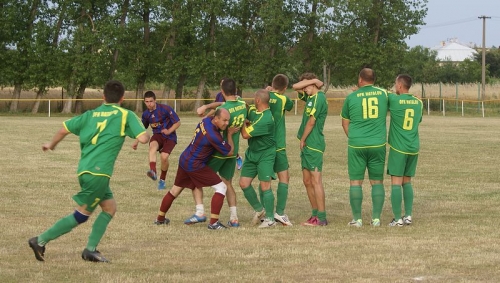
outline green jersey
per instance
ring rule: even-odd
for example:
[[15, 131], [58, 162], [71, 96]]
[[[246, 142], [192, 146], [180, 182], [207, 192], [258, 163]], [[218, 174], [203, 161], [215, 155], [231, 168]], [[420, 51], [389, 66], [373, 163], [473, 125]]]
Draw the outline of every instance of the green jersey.
[[273, 117], [269, 108], [268, 108], [261, 112], [257, 111], [254, 105], [251, 105], [248, 111], [248, 119], [251, 123], [250, 126], [247, 126], [247, 133], [251, 136], [248, 140], [248, 150], [253, 152], [257, 152], [265, 150], [272, 148], [275, 149], [276, 145], [274, 134], [274, 122]]
[[328, 102], [324, 93], [325, 92], [319, 92], [310, 96], [304, 93], [299, 92], [299, 99], [300, 99], [306, 102], [304, 110], [301, 124], [296, 137], [300, 140], [301, 139], [308, 121], [311, 116], [315, 119], [315, 124], [312, 130], [306, 139], [306, 146], [310, 149], [317, 151], [324, 152], [326, 146], [325, 144], [323, 131], [325, 122], [327, 116], [328, 108]]
[[63, 124], [67, 131], [79, 136], [81, 155], [77, 171], [78, 175], [87, 173], [104, 176], [111, 177], [116, 159], [123, 145], [126, 135], [134, 139], [146, 132], [146, 131], [141, 121], [134, 112], [123, 108], [115, 104], [103, 104], [94, 110], [90, 110], [79, 116], [66, 120]]
[[[225, 102], [217, 108], [224, 108], [228, 110], [230, 114], [230, 118], [228, 127], [242, 127], [244, 123], [247, 116], [247, 109], [245, 101], [240, 98], [236, 100], [230, 100]], [[239, 147], [239, 141], [240, 133], [239, 132], [232, 134], [234, 146], [233, 155], [231, 156], [225, 156], [220, 153], [217, 150], [213, 156], [217, 158], [221, 158], [225, 159], [230, 158], [235, 158], [238, 153]], [[227, 141], [227, 129], [223, 131], [223, 139]]]
[[388, 141], [391, 148], [405, 154], [418, 154], [419, 146], [420, 148], [418, 126], [422, 119], [423, 109], [423, 104], [421, 100], [410, 94], [402, 94], [398, 95], [390, 93], [388, 97], [389, 102], [390, 118], [391, 116]]
[[286, 134], [285, 115], [285, 111], [289, 111], [293, 109], [294, 103], [290, 98], [284, 95], [271, 91], [269, 92], [270, 98], [269, 105], [272, 115], [274, 119], [275, 127], [275, 136], [277, 152], [286, 148]]
[[341, 113], [342, 118], [350, 121], [348, 129], [348, 144], [350, 147], [359, 148], [376, 147], [385, 145], [387, 132], [386, 127], [386, 119], [388, 107], [387, 104], [387, 91], [381, 88], [375, 87], [372, 85], [366, 85], [348, 95], [345, 99]]

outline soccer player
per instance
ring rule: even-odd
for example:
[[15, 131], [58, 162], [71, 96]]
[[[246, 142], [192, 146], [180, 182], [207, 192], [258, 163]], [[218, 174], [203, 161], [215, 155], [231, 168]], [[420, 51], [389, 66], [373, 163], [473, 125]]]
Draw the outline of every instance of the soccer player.
[[[257, 224], [261, 218], [265, 217], [259, 228], [266, 228], [275, 226], [276, 222], [274, 219], [274, 195], [271, 189], [271, 177], [273, 170], [276, 152], [276, 144], [274, 136], [275, 131], [273, 117], [269, 107], [269, 91], [262, 89], [256, 92], [254, 96], [255, 105], [250, 106], [248, 113], [248, 121], [241, 130], [242, 137], [248, 140], [248, 147], [246, 151], [239, 184], [243, 191], [245, 197], [255, 212], [252, 222], [253, 226]], [[262, 203], [260, 202], [254, 189], [251, 184], [256, 175], [258, 177], [263, 194]]]
[[[233, 154], [226, 156], [217, 151], [212, 156], [207, 164], [213, 171], [218, 172], [222, 180], [227, 185], [227, 200], [230, 212], [230, 219], [227, 226], [234, 227], [239, 227], [239, 222], [237, 214], [237, 205], [236, 194], [232, 183], [232, 179], [234, 175], [236, 166], [236, 156], [239, 146], [239, 132], [235, 132], [232, 137], [234, 144]], [[230, 127], [234, 127], [241, 128], [247, 116], [247, 110], [246, 103], [236, 96], [236, 84], [233, 79], [226, 78], [222, 83], [221, 87], [225, 102], [218, 108], [224, 108], [228, 110], [230, 114], [230, 119], [229, 123]], [[184, 224], [192, 224], [206, 221], [203, 202], [203, 193], [202, 188], [194, 188], [193, 195], [196, 205], [196, 212], [189, 218], [185, 220]], [[227, 129], [223, 131], [223, 138], [227, 140]]]
[[[412, 79], [409, 75], [402, 74], [397, 77], [395, 83], [396, 94], [389, 94], [388, 97], [390, 116], [391, 118], [390, 123], [388, 143], [390, 148], [389, 151], [387, 172], [391, 177], [391, 201], [394, 218], [390, 223], [389, 226], [401, 227], [405, 224], [409, 226], [412, 222], [413, 194], [413, 188], [411, 182], [411, 178], [415, 175], [417, 164], [420, 145], [418, 128], [422, 119], [423, 111], [423, 104], [421, 100], [409, 93], [409, 90], [412, 85]], [[404, 200], [405, 215], [402, 218], [402, 200]]]
[[29, 245], [32, 249], [37, 260], [44, 261], [45, 245], [51, 241], [69, 232], [77, 226], [87, 221], [98, 205], [102, 210], [95, 221], [86, 246], [82, 253], [82, 258], [87, 261], [100, 262], [109, 262], [106, 258], [96, 249], [108, 225], [115, 213], [117, 206], [109, 185], [110, 179], [113, 173], [115, 162], [124, 142], [126, 136], [133, 138], [144, 144], [148, 142], [149, 136], [137, 116], [131, 111], [119, 106], [123, 100], [125, 89], [121, 82], [112, 80], [107, 82], [104, 88], [104, 104], [79, 116], [75, 117], [63, 122], [63, 126], [54, 136], [51, 141], [42, 146], [42, 151], [53, 150], [70, 132], [80, 137], [81, 155], [77, 172], [81, 189], [72, 199], [78, 204], [74, 212], [60, 219], [50, 228], [38, 236], [29, 239]]
[[306, 102], [300, 127], [296, 136], [300, 141], [300, 152], [303, 180], [312, 209], [312, 215], [307, 221], [302, 223], [303, 226], [325, 226], [329, 223], [326, 218], [325, 197], [324, 189], [322, 181], [322, 174], [323, 156], [326, 146], [323, 131], [328, 109], [328, 102], [324, 93], [318, 89], [324, 84], [313, 74], [311, 73], [303, 73], [299, 79], [299, 82], [292, 86], [298, 93], [298, 98]]
[[[149, 125], [152, 129], [153, 134], [149, 143], [149, 160], [150, 170], [147, 171], [147, 176], [151, 178], [153, 181], [157, 181], [157, 158], [156, 153], [160, 151], [161, 165], [161, 172], [160, 179], [158, 183], [158, 189], [161, 190], [165, 189], [165, 181], [169, 166], [169, 162], [168, 159], [177, 142], [177, 138], [176, 131], [179, 127], [181, 123], [179, 118], [173, 108], [167, 105], [157, 103], [155, 93], [151, 91], [147, 91], [144, 95], [144, 102], [147, 108], [147, 110], [142, 113], [142, 122], [146, 130]], [[135, 150], [137, 143], [133, 144]]]
[[353, 215], [353, 220], [347, 224], [354, 227], [362, 227], [362, 221], [361, 213], [363, 196], [362, 185], [366, 169], [368, 170], [368, 175], [372, 189], [371, 193], [372, 199], [372, 219], [371, 224], [374, 226], [380, 226], [380, 218], [384, 202], [385, 194], [383, 183], [383, 179], [386, 150], [386, 138], [387, 94], [386, 90], [374, 86], [375, 78], [375, 72], [369, 68], [365, 68], [360, 71], [358, 78], [358, 89], [347, 96], [341, 112], [342, 124], [343, 129], [348, 138], [348, 172], [350, 180], [350, 188], [349, 193], [350, 203]]
[[[287, 76], [283, 74], [278, 74], [273, 78], [271, 87], [269, 93], [270, 97], [269, 106], [274, 120], [275, 126], [276, 156], [273, 170], [277, 173], [279, 182], [277, 189], [277, 195], [276, 212], [274, 215], [275, 220], [286, 226], [292, 226], [292, 224], [285, 212], [286, 204], [288, 196], [289, 172], [288, 170], [289, 166], [286, 150], [286, 136], [285, 111], [289, 111], [293, 109], [295, 103], [290, 98], [284, 95], [288, 85], [289, 81]], [[259, 187], [259, 191], [261, 194], [261, 202], [263, 198], [263, 192]]]
[[224, 200], [227, 188], [226, 185], [220, 178], [211, 168], [207, 166], [208, 161], [213, 154], [215, 150], [220, 152], [223, 156], [232, 156], [234, 147], [232, 135], [240, 129], [231, 126], [228, 130], [227, 141], [224, 140], [220, 132], [227, 128], [230, 120], [230, 114], [228, 110], [221, 107], [215, 111], [215, 116], [204, 118], [197, 126], [192, 140], [180, 156], [178, 168], [173, 187], [163, 198], [160, 206], [160, 210], [155, 222], [156, 225], [167, 224], [170, 222], [165, 216], [177, 196], [181, 193], [184, 188], [188, 188], [193, 189], [197, 187], [201, 188], [209, 186], [215, 190], [211, 203], [211, 213], [210, 222], [208, 225], [208, 230], [215, 230], [228, 228], [219, 222], [219, 216]]

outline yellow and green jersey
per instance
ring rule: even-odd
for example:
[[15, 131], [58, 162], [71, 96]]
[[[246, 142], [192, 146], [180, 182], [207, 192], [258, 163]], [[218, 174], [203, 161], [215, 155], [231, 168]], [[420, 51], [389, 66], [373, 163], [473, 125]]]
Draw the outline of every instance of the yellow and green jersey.
[[[224, 108], [228, 110], [230, 114], [230, 118], [228, 127], [242, 127], [247, 117], [247, 109], [245, 101], [240, 98], [236, 100], [230, 100], [225, 102], [217, 108]], [[220, 153], [217, 150], [213, 156], [216, 158], [224, 158], [222, 159], [231, 158], [235, 158], [238, 153], [239, 147], [239, 143], [240, 131], [232, 135], [234, 145], [233, 154], [232, 156], [225, 156]], [[227, 141], [227, 129], [223, 131], [223, 139]]]
[[391, 116], [388, 140], [390, 147], [399, 152], [406, 154], [418, 154], [420, 146], [418, 126], [422, 119], [423, 111], [423, 104], [421, 100], [410, 94], [401, 94], [399, 95], [391, 93], [388, 97], [390, 116]]
[[271, 91], [269, 92], [270, 98], [269, 105], [272, 115], [274, 119], [275, 127], [275, 133], [276, 147], [278, 151], [286, 149], [286, 134], [285, 115], [285, 111], [289, 111], [293, 109], [294, 103], [290, 98], [284, 95], [280, 94], [276, 92]]
[[261, 112], [257, 111], [256, 107], [253, 104], [248, 110], [248, 119], [251, 123], [246, 129], [248, 134], [251, 136], [248, 140], [248, 150], [252, 152], [257, 152], [270, 149], [276, 150], [276, 145], [274, 133], [274, 121], [273, 117], [269, 108], [268, 108]]
[[319, 92], [315, 94], [310, 96], [304, 93], [300, 92], [298, 98], [306, 102], [304, 110], [301, 124], [296, 137], [300, 140], [301, 139], [307, 123], [310, 117], [313, 117], [315, 120], [315, 124], [311, 132], [308, 136], [306, 140], [306, 146], [310, 149], [321, 152], [324, 152], [326, 146], [323, 132], [324, 126], [328, 111], [328, 102], [325, 95], [323, 91], [319, 91]]

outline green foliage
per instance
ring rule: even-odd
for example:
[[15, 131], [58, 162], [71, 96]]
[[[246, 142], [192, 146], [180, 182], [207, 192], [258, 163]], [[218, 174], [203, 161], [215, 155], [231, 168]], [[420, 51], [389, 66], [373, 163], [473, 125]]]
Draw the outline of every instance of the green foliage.
[[[500, 78], [500, 49], [498, 48], [491, 48], [491, 49], [485, 52], [485, 61], [487, 70], [488, 70], [491, 77]], [[475, 56], [474, 60], [482, 64], [482, 50], [478, 50], [478, 52]]]

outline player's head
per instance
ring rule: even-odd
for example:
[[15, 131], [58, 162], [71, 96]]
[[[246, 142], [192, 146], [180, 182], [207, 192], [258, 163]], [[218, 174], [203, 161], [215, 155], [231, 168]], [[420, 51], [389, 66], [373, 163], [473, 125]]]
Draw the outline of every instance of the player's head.
[[369, 68], [363, 68], [360, 72], [358, 78], [358, 85], [361, 86], [372, 84], [374, 83], [376, 78], [374, 70], [373, 70]]
[[259, 105], [268, 106], [269, 104], [270, 97], [269, 95], [269, 91], [265, 89], [260, 89], [256, 91], [254, 96], [255, 104], [255, 105]]
[[412, 85], [412, 79], [409, 75], [403, 74], [401, 74], [397, 76], [395, 83], [395, 89], [397, 94], [406, 93], [408, 92]]
[[289, 80], [287, 76], [283, 74], [277, 74], [273, 79], [272, 84], [272, 88], [280, 93], [284, 93], [289, 83]]
[[299, 78], [299, 81], [308, 80], [317, 79], [317, 77], [314, 73], [306, 72], [307, 73], [303, 73]]
[[220, 82], [220, 87], [222, 90], [222, 84], [224, 81], [225, 80], [230, 78], [227, 77], [223, 77]]
[[229, 123], [230, 118], [230, 114], [228, 110], [224, 108], [217, 108], [214, 114], [214, 118], [212, 119], [212, 123], [217, 126], [220, 130], [225, 130], [227, 127]]
[[148, 91], [144, 93], [144, 102], [148, 110], [154, 110], [156, 107], [156, 96], [154, 92], [152, 91]]
[[120, 81], [114, 80], [110, 80], [105, 84], [104, 91], [104, 98], [107, 103], [119, 103], [123, 100], [125, 91], [125, 87], [124, 86]]
[[231, 96], [236, 95], [236, 84], [234, 80], [230, 78], [227, 78], [223, 80], [221, 84], [221, 89], [224, 96]]

